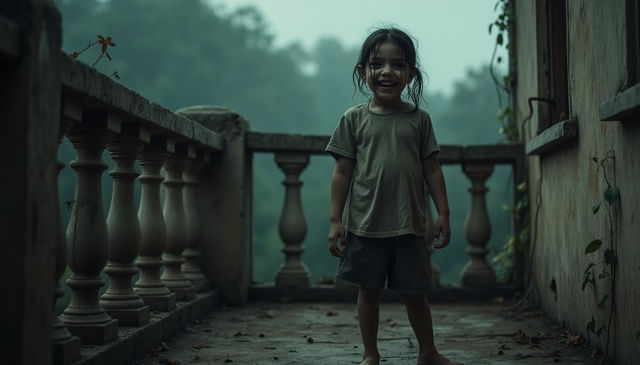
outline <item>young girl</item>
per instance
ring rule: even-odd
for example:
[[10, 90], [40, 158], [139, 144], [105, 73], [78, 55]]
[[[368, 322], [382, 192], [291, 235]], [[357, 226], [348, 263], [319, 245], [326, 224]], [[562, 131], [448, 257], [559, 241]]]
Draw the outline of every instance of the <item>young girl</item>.
[[[432, 292], [431, 272], [426, 242], [441, 235], [442, 241], [433, 247], [440, 249], [447, 246], [450, 239], [449, 211], [444, 178], [437, 156], [439, 150], [428, 113], [418, 107], [422, 89], [422, 77], [413, 43], [410, 37], [399, 29], [378, 29], [365, 40], [353, 73], [354, 82], [363, 93], [365, 83], [373, 94], [368, 102], [348, 109], [339, 122], [325, 150], [337, 160], [332, 179], [330, 227], [328, 242], [330, 254], [340, 258], [337, 277], [359, 285], [357, 309], [364, 351], [362, 364], [379, 364], [380, 356], [377, 346], [380, 296], [385, 285], [400, 294], [406, 306], [408, 317], [419, 343], [418, 365], [450, 365], [455, 364], [437, 352], [434, 342], [431, 315], [425, 294]], [[435, 228], [428, 214], [425, 182], [439, 212]], [[403, 102], [404, 89], [412, 103]], [[339, 239], [342, 249], [336, 244]]]

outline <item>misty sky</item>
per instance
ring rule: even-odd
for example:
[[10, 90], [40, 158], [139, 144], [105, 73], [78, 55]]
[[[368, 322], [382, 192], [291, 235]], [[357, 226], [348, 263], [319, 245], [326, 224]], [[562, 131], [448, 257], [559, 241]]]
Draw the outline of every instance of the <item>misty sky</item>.
[[318, 38], [328, 35], [335, 36], [349, 46], [359, 46], [369, 32], [377, 26], [395, 24], [408, 31], [418, 40], [419, 52], [423, 68], [431, 79], [427, 90], [450, 93], [453, 81], [463, 78], [466, 69], [489, 62], [495, 41], [495, 34], [489, 35], [488, 26], [497, 16], [494, 10], [495, 0], [324, 0], [320, 1], [304, 0], [209, 0], [212, 4], [224, 6], [228, 11], [244, 5], [254, 5], [264, 14], [276, 38], [276, 45], [280, 46], [297, 41], [307, 48], [312, 46]]

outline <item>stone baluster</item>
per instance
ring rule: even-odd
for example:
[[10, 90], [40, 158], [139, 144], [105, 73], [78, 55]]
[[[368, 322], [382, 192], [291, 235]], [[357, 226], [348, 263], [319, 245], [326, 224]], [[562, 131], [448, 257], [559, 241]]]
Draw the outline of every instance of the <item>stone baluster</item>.
[[198, 151], [197, 159], [190, 159], [184, 171], [183, 176], [185, 184], [183, 191], [183, 196], [186, 219], [187, 237], [186, 248], [182, 255], [186, 261], [182, 266], [182, 271], [196, 289], [197, 292], [205, 292], [210, 289], [210, 285], [209, 281], [199, 266], [198, 261], [200, 255], [199, 246], [203, 238], [203, 231], [201, 215], [198, 205], [198, 187], [200, 184], [200, 175], [202, 168], [210, 159], [208, 151]]
[[485, 201], [485, 195], [488, 190], [485, 186], [485, 182], [493, 171], [493, 164], [489, 163], [464, 163], [463, 170], [472, 183], [470, 190], [471, 195], [471, 206], [465, 222], [465, 235], [469, 243], [469, 247], [467, 250], [470, 256], [470, 260], [463, 269], [462, 274], [462, 286], [483, 287], [491, 286], [496, 284], [496, 276], [492, 269], [485, 259], [487, 252], [486, 246], [491, 235], [491, 227]]
[[174, 151], [174, 144], [172, 140], [161, 136], [153, 136], [148, 144], [140, 155], [140, 163], [143, 172], [139, 179], [141, 183], [141, 196], [138, 214], [141, 232], [139, 254], [136, 264], [140, 271], [140, 276], [134, 287], [143, 299], [152, 309], [162, 311], [172, 311], [176, 306], [176, 297], [175, 293], [170, 292], [160, 277], [160, 271], [165, 264], [161, 257], [166, 245], [166, 227], [163, 215], [160, 194], [160, 186], [164, 179], [160, 173], [163, 164], [169, 154]]
[[195, 297], [195, 288], [181, 270], [181, 266], [185, 261], [182, 254], [186, 246], [187, 231], [185, 211], [183, 201], [183, 190], [184, 184], [183, 173], [189, 159], [195, 157], [195, 149], [187, 144], [177, 144], [174, 152], [165, 162], [164, 167], [166, 174], [166, 178], [163, 184], [166, 190], [163, 211], [167, 232], [167, 238], [165, 250], [163, 257], [165, 264], [165, 269], [161, 277], [167, 287], [176, 294], [177, 300], [188, 301]]
[[115, 164], [115, 168], [108, 173], [113, 179], [113, 186], [111, 203], [107, 219], [108, 239], [109, 237], [108, 263], [104, 271], [109, 277], [109, 286], [106, 292], [102, 295], [100, 303], [107, 311], [111, 317], [118, 319], [120, 326], [139, 326], [149, 322], [149, 306], [145, 305], [141, 297], [134, 292], [131, 281], [132, 277], [137, 271], [133, 263], [138, 253], [140, 237], [140, 228], [135, 206], [134, 181], [139, 174], [134, 168], [134, 163], [138, 155], [149, 140], [148, 130], [136, 123], [124, 123], [120, 134], [114, 137], [107, 145], [107, 149]]
[[[54, 306], [52, 329], [52, 351], [53, 363], [57, 365], [67, 364], [79, 358], [81, 343], [80, 338], [72, 335], [60, 320], [55, 312], [55, 304], [60, 297], [64, 296], [64, 290], [59, 286], [59, 281], [65, 270], [66, 266], [66, 240], [61, 220], [58, 224], [59, 229], [58, 236], [55, 240], [54, 298], [53, 302]], [[79, 123], [81, 120], [81, 106], [69, 98], [63, 100], [60, 131], [59, 136], [59, 144], [73, 123]], [[64, 167], [64, 163], [58, 162], [58, 174]], [[59, 201], [59, 195], [56, 195], [56, 200]], [[56, 206], [60, 206], [57, 201]], [[57, 218], [60, 219], [59, 213]]]
[[81, 123], [74, 124], [67, 136], [77, 151], [77, 158], [69, 164], [76, 173], [76, 192], [70, 219], [66, 234], [68, 247], [68, 263], [73, 275], [66, 281], [72, 292], [71, 302], [60, 317], [71, 333], [81, 338], [83, 344], [103, 344], [117, 337], [118, 333], [118, 321], [110, 316], [99, 303], [98, 289], [105, 284], [99, 275], [107, 260], [108, 236], [103, 209], [101, 190], [101, 175], [107, 166], [102, 160], [102, 153], [113, 132], [120, 132], [120, 122], [114, 118], [113, 114], [101, 112], [84, 112]]
[[299, 180], [299, 175], [309, 162], [309, 156], [304, 153], [275, 153], [275, 161], [279, 167], [285, 174], [284, 186], [285, 184], [285, 198], [279, 224], [279, 232], [284, 245], [282, 251], [285, 255], [285, 261], [278, 271], [276, 278], [276, 286], [285, 287], [309, 287], [309, 271], [301, 260], [303, 250], [302, 243], [306, 235], [307, 228], [301, 201], [301, 193], [300, 189], [303, 183]]

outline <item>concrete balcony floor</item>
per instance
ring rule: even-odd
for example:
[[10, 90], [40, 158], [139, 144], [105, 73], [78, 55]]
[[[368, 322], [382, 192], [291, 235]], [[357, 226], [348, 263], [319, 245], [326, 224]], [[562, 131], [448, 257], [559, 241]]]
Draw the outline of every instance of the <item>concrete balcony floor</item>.
[[[154, 349], [136, 364], [293, 364], [359, 364], [362, 348], [354, 304], [252, 302], [241, 308], [219, 308]], [[509, 305], [490, 302], [468, 303], [440, 303], [431, 305], [435, 327], [436, 345], [440, 351], [454, 360], [469, 365], [500, 364], [518, 364], [525, 365], [559, 363], [566, 364], [599, 364], [601, 358], [591, 359], [592, 347], [585, 345], [575, 345], [581, 338], [565, 331], [556, 323], [537, 312], [525, 312], [515, 317], [509, 315]], [[401, 303], [382, 303], [381, 308], [379, 338], [379, 347], [382, 357], [381, 364], [414, 364], [417, 351], [417, 343]]]

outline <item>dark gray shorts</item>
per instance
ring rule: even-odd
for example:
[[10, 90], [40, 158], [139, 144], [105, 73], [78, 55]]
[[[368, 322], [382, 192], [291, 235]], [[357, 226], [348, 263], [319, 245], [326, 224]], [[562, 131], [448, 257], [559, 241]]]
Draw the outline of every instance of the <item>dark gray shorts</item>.
[[337, 270], [336, 276], [344, 280], [366, 288], [383, 288], [387, 287], [401, 294], [428, 294], [433, 292], [431, 269], [428, 253], [427, 244], [424, 237], [411, 234], [386, 238], [373, 238], [358, 236], [347, 231], [345, 239], [347, 246], [342, 247], [342, 255]]

